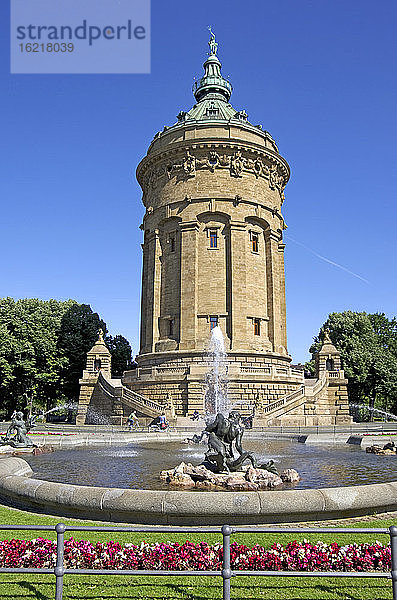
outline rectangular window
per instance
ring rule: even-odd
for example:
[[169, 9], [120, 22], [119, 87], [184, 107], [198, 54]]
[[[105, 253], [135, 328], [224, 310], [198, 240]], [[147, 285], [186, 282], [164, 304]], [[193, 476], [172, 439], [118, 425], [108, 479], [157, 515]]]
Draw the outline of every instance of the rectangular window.
[[206, 112], [206, 116], [210, 118], [214, 118], [219, 116], [219, 109], [209, 108], [208, 108]]
[[174, 332], [174, 321], [173, 319], [169, 319], [169, 333], [168, 331], [169, 337], [172, 337]]
[[211, 229], [209, 234], [210, 238], [210, 248], [217, 248], [218, 246], [218, 237], [217, 230], [215, 229], [212, 230]]
[[253, 321], [254, 327], [254, 335], [260, 335], [260, 320], [259, 318], [255, 318]]
[[217, 325], [218, 327], [218, 317], [216, 316], [211, 316], [210, 319], [210, 330], [214, 329]]
[[259, 251], [259, 235], [256, 233], [252, 233], [251, 239], [252, 247], [252, 251], [256, 253], [260, 252]]
[[175, 235], [171, 235], [169, 238], [170, 248], [170, 252], [175, 252]]

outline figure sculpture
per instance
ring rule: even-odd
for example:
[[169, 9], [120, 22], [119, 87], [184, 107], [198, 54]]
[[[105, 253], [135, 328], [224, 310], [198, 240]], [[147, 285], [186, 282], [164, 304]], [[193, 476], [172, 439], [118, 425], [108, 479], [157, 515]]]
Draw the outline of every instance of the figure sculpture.
[[11, 418], [11, 423], [7, 430], [6, 435], [1, 437], [1, 445], [8, 445], [15, 448], [26, 447], [32, 447], [36, 445], [26, 436], [29, 430], [34, 426], [36, 417], [34, 416], [30, 416], [25, 424], [23, 417], [23, 413], [15, 410]]
[[[225, 471], [227, 472], [236, 471], [240, 469], [244, 462], [250, 461], [253, 467], [264, 469], [273, 473], [277, 474], [277, 471], [272, 460], [267, 463], [262, 465], [258, 465], [255, 456], [250, 452], [245, 452], [242, 447], [242, 437], [244, 432], [244, 428], [241, 423], [241, 414], [237, 411], [231, 411], [228, 418], [221, 413], [217, 414], [214, 421], [208, 424], [205, 430], [208, 434], [208, 449], [205, 456], [208, 467], [212, 470], [218, 473]], [[235, 458], [235, 450], [239, 454]]]
[[184, 171], [187, 175], [194, 175], [195, 173], [196, 164], [196, 160], [194, 156], [188, 150], [186, 154], [186, 156], [182, 164], [182, 167]]
[[218, 43], [216, 42], [216, 38], [210, 26], [208, 26], [208, 29], [210, 32], [211, 37], [209, 42], [208, 43], [208, 44], [210, 48], [210, 55], [216, 55], [217, 53]]

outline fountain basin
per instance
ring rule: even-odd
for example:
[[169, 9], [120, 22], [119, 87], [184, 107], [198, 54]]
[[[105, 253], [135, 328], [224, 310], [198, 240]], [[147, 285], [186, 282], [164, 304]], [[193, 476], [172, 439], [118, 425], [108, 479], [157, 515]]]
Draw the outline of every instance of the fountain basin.
[[267, 492], [199, 492], [139, 490], [83, 486], [43, 481], [31, 478], [32, 471], [27, 462], [21, 458], [11, 457], [0, 460], [0, 498], [5, 502], [21, 508], [67, 517], [83, 518], [107, 521], [149, 524], [195, 525], [214, 524], [252, 524], [290, 522], [331, 519], [393, 510], [397, 510], [397, 482], [311, 490], [291, 490]]
[[[56, 453], [25, 457], [34, 472], [33, 477], [54, 482], [80, 485], [169, 491], [170, 484], [160, 479], [161, 472], [173, 469], [182, 462], [198, 465], [202, 462], [207, 446], [181, 442], [175, 434], [136, 434], [134, 439], [127, 433], [123, 444], [119, 437], [97, 439], [92, 435], [88, 440], [84, 437], [64, 440]], [[262, 464], [274, 459], [276, 468], [280, 473], [286, 469], [298, 469], [302, 480], [295, 484], [295, 489], [315, 489], [329, 487], [385, 483], [397, 480], [397, 460], [395, 456], [381, 457], [365, 453], [359, 445], [340, 443], [303, 444], [288, 438], [269, 439], [247, 432], [246, 450], [252, 452]], [[289, 484], [278, 489], [291, 489]], [[102, 443], [96, 446], [94, 441]], [[194, 493], [199, 490], [188, 490]]]

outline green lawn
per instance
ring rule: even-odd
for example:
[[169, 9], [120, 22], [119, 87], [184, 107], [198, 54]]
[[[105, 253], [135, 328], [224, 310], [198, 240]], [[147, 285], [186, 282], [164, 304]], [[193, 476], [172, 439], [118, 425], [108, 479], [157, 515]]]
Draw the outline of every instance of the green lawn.
[[[109, 600], [115, 598], [119, 600], [141, 600], [147, 598], [158, 600], [191, 600], [222, 599], [221, 578], [209, 577], [184, 578], [180, 577], [136, 577], [65, 576], [64, 592], [63, 596], [64, 600]], [[232, 600], [260, 599], [272, 600], [392, 600], [392, 593], [390, 580], [363, 580], [323, 578], [319, 579], [264, 578], [254, 577], [237, 577], [232, 579], [231, 596]], [[24, 599], [53, 600], [55, 596], [54, 576], [12, 575], [1, 575], [0, 590], [0, 600], [20, 600]]]
[[[63, 600], [108, 600], [115, 598], [122, 600], [137, 600], [141, 598], [194, 600], [222, 598], [222, 577], [185, 577], [177, 576], [157, 577], [105, 576], [81, 576], [65, 575]], [[232, 600], [243, 600], [251, 598], [267, 600], [362, 600], [380, 600], [392, 598], [391, 581], [382, 579], [285, 578], [237, 577], [232, 579]], [[26, 599], [49, 600], [55, 597], [54, 576], [0, 574], [0, 600], [19, 600]], [[173, 541], [183, 542], [187, 539], [196, 542], [204, 539], [210, 543], [221, 542], [221, 534], [122, 533], [116, 534], [94, 532], [71, 532], [76, 539], [88, 539], [93, 542], [98, 541], [140, 542]], [[257, 543], [268, 546], [277, 541], [283, 543], [303, 537], [313, 542], [320, 540], [335, 541], [342, 544], [350, 542], [388, 541], [388, 536], [365, 534], [340, 534], [336, 535], [314, 534], [297, 535], [292, 533], [280, 535], [256, 534], [254, 528], [252, 533], [232, 536], [232, 540], [252, 546]], [[22, 525], [54, 525], [60, 521], [73, 525], [107, 525], [103, 523], [73, 520], [41, 515], [0, 506], [0, 523]], [[0, 539], [15, 537], [27, 539], [40, 536], [55, 539], [55, 532], [14, 531], [0, 532]], [[380, 520], [374, 517], [372, 521], [356, 522], [352, 527], [388, 527], [395, 523], [389, 520]]]

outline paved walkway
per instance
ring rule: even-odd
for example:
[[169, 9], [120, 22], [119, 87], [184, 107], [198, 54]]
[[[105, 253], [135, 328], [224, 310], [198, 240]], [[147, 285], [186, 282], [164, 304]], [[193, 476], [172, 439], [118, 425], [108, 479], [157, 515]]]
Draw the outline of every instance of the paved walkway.
[[337, 527], [341, 526], [348, 527], [351, 525], [357, 525], [361, 523], [365, 524], [380, 520], [393, 520], [397, 523], [397, 511], [392, 511], [390, 512], [380, 513], [355, 517], [320, 521], [315, 521], [277, 524], [275, 527], [284, 527], [288, 528], [301, 527], [311, 527], [315, 528], [320, 527]]

